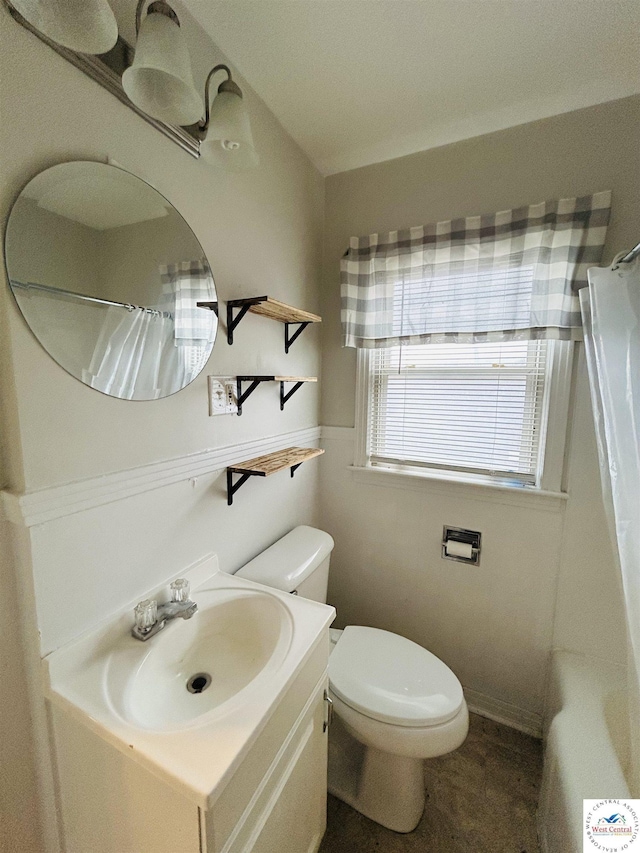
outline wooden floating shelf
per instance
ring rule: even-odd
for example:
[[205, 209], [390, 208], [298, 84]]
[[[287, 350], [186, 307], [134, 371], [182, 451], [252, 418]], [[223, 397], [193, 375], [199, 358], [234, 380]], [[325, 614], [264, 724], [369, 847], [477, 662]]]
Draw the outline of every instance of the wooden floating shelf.
[[[254, 476], [266, 477], [283, 470], [290, 469], [292, 478], [299, 465], [324, 453], [324, 449], [291, 447], [255, 458], [227, 467], [227, 482], [228, 506], [233, 504], [233, 496], [249, 477]], [[233, 483], [233, 474], [240, 474], [240, 479]]]
[[274, 376], [273, 379], [280, 382], [298, 382], [302, 383], [307, 382], [318, 382], [317, 377], [308, 377], [286, 376]]
[[258, 314], [283, 323], [300, 323], [305, 322], [312, 323], [321, 322], [321, 317], [315, 314], [293, 307], [267, 296], [254, 298], [251, 302], [249, 309], [252, 313]]
[[[301, 333], [309, 324], [321, 322], [322, 318], [318, 315], [291, 306], [267, 296], [260, 296], [227, 301], [227, 335], [229, 345], [233, 344], [233, 332], [248, 311], [283, 323], [285, 327], [285, 352], [288, 353], [290, 346]], [[299, 324], [298, 328], [290, 337], [288, 328], [292, 324]], [[239, 311], [234, 317], [234, 310]]]
[[258, 476], [269, 476], [280, 471], [297, 466], [324, 453], [324, 449], [291, 447], [245, 461], [229, 467], [228, 470], [237, 473], [246, 472]]
[[[242, 415], [242, 405], [258, 386], [260, 383], [265, 382], [275, 381], [280, 383], [280, 410], [284, 409], [285, 404], [302, 385], [307, 382], [317, 382], [317, 377], [291, 376], [261, 375], [245, 375], [236, 377], [237, 395], [237, 414]], [[295, 383], [294, 387], [285, 394], [284, 385], [287, 383]], [[243, 393], [242, 388], [242, 382], [251, 382], [249, 386]]]

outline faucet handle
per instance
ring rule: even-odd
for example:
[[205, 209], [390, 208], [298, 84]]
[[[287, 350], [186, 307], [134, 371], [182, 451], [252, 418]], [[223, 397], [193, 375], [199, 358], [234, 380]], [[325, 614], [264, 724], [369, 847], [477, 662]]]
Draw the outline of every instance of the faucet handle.
[[157, 619], [157, 601], [146, 599], [137, 604], [134, 609], [135, 623], [135, 628], [142, 634], [148, 633], [156, 623]]
[[184, 578], [179, 578], [170, 583], [171, 601], [175, 603], [183, 603], [189, 601], [190, 589], [190, 584], [188, 580]]

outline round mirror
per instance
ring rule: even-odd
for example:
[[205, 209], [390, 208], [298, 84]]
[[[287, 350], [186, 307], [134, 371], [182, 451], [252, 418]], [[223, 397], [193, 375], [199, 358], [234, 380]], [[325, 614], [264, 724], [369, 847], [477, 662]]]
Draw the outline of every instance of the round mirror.
[[33, 178], [16, 199], [7, 222], [5, 253], [9, 283], [24, 318], [39, 342], [60, 366], [82, 382], [106, 394], [124, 399], [151, 400], [171, 395], [189, 384], [203, 369], [211, 353], [217, 329], [217, 307], [215, 287], [208, 261], [192, 230], [170, 202], [144, 181], [118, 167], [94, 162], [74, 162], [56, 165]]

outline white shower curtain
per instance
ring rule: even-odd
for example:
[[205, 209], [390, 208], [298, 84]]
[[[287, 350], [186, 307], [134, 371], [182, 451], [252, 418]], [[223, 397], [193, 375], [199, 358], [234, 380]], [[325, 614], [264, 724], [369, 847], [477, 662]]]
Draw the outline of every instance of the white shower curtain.
[[613, 264], [608, 268], [593, 268], [588, 271], [589, 286], [582, 289], [580, 295], [585, 331], [585, 343], [596, 426], [603, 489], [612, 533], [617, 550], [622, 578], [629, 637], [629, 691], [631, 718], [632, 760], [632, 785], [636, 797], [640, 796], [640, 257], [632, 263]]
[[138, 308], [131, 310], [118, 306], [108, 309], [89, 369], [83, 371], [83, 380], [92, 387], [109, 394], [125, 399], [140, 399], [147, 400], [159, 397], [163, 392], [160, 370], [163, 363], [163, 352], [168, 353], [171, 361], [175, 363], [173, 340], [174, 321], [157, 311], [153, 312]]

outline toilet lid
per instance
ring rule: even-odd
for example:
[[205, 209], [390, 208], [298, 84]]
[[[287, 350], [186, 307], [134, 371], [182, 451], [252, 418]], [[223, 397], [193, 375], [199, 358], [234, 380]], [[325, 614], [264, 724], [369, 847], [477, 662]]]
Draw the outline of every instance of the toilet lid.
[[380, 721], [402, 726], [428, 726], [443, 723], [453, 718], [459, 712], [464, 700], [462, 687], [454, 673], [437, 657], [422, 647], [394, 633], [364, 626], [347, 626], [332, 652], [329, 663], [329, 677], [332, 690], [346, 704], [367, 716]]

